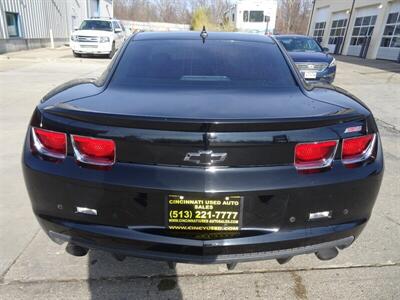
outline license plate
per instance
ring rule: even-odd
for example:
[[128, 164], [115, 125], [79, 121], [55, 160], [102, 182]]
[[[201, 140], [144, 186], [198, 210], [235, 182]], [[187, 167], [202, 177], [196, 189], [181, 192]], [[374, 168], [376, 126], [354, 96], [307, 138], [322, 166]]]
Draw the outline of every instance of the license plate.
[[97, 45], [80, 45], [81, 48], [90, 48], [97, 49]]
[[304, 78], [307, 79], [316, 79], [316, 74], [317, 76], [316, 72], [313, 72], [307, 71], [305, 72], [304, 73]]
[[191, 231], [239, 231], [241, 224], [241, 211], [243, 198], [239, 196], [232, 196], [220, 198], [207, 199], [183, 196], [179, 195], [169, 195], [167, 201], [167, 214], [166, 218], [167, 222], [167, 226], [170, 230]]

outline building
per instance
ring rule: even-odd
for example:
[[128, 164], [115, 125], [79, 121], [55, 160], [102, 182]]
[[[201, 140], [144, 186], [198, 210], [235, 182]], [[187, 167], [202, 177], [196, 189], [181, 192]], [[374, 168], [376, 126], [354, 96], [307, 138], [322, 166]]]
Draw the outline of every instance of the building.
[[46, 47], [68, 43], [71, 32], [80, 25], [83, 19], [93, 17], [113, 17], [113, 11], [112, 0], [0, 0], [0, 53], [42, 47]]
[[238, 0], [225, 14], [229, 21], [230, 21], [234, 24], [237, 31], [244, 32], [254, 32], [263, 34], [268, 33], [272, 33], [275, 28], [276, 17], [277, 11], [277, 0]]
[[314, 0], [312, 15], [309, 25], [308, 34], [315, 37], [324, 47], [328, 47], [331, 53], [355, 56], [371, 59], [384, 59], [400, 62], [400, 0]]

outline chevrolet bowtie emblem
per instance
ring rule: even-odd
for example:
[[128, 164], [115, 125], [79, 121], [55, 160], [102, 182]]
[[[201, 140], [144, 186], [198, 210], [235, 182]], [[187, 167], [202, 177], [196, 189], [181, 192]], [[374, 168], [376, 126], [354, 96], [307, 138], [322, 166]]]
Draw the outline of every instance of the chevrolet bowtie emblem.
[[218, 163], [222, 162], [226, 159], [227, 155], [227, 153], [215, 153], [211, 150], [200, 150], [196, 152], [191, 152], [187, 153], [184, 159], [184, 161], [188, 161], [194, 163], [202, 165], [213, 165], [214, 163]]

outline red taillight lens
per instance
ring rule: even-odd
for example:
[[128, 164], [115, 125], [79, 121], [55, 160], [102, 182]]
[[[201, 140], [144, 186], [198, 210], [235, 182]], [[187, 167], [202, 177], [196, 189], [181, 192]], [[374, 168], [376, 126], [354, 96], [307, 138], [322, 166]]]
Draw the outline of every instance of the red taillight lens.
[[113, 140], [103, 139], [73, 135], [72, 136], [72, 142], [76, 159], [80, 162], [88, 164], [104, 166], [109, 166], [115, 164], [115, 144]]
[[342, 149], [342, 161], [346, 164], [350, 164], [360, 162], [367, 159], [372, 155], [375, 138], [375, 134], [370, 134], [368, 135], [345, 139], [343, 140]]
[[57, 132], [33, 127], [32, 132], [33, 148], [38, 152], [46, 156], [62, 159], [66, 157], [67, 148], [66, 147], [67, 142], [67, 138], [65, 133]]
[[321, 141], [323, 142], [318, 142], [297, 144], [295, 148], [295, 167], [298, 169], [315, 169], [324, 168], [330, 166], [334, 158], [338, 142], [339, 141]]

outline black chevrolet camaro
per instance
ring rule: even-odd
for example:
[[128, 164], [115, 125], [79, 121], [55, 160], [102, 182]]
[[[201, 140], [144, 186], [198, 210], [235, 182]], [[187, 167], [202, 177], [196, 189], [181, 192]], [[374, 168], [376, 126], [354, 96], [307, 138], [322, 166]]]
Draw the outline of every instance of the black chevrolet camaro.
[[322, 260], [334, 258], [340, 249], [347, 247], [358, 237], [370, 217], [383, 175], [383, 154], [377, 126], [370, 110], [360, 100], [340, 89], [329, 85], [308, 85], [281, 46], [273, 38], [251, 34], [189, 32], [185, 33], [139, 33], [128, 39], [100, 78], [71, 81], [49, 92], [36, 107], [27, 131], [22, 160], [24, 176], [34, 212], [47, 235], [57, 243], [67, 242], [67, 251], [74, 255], [85, 255], [89, 249], [100, 249], [113, 253], [117, 259], [133, 256], [176, 262], [202, 263], [226, 263], [230, 269], [239, 261], [275, 259], [281, 264], [298, 254], [314, 253]]

